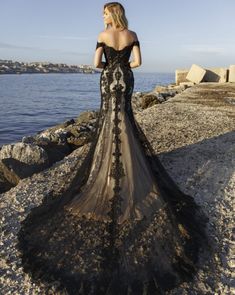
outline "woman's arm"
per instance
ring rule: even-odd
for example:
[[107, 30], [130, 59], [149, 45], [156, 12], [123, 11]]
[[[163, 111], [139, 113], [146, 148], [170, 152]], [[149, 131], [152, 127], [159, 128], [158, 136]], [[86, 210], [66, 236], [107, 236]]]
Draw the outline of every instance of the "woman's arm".
[[104, 68], [106, 64], [106, 63], [102, 61], [96, 66], [94, 67], [98, 68]]
[[[133, 68], [139, 67], [142, 63], [141, 51], [139, 46], [138, 45], [134, 45], [132, 50], [134, 58], [133, 61], [129, 62], [130, 67]], [[135, 41], [138, 41], [138, 38], [135, 32], [134, 35]]]
[[[104, 68], [104, 67], [106, 63], [104, 62], [102, 62], [103, 48], [103, 46], [99, 46], [98, 48], [97, 46], [94, 57], [94, 61], [93, 63], [95, 68]], [[102, 31], [98, 36], [98, 42], [102, 43]]]

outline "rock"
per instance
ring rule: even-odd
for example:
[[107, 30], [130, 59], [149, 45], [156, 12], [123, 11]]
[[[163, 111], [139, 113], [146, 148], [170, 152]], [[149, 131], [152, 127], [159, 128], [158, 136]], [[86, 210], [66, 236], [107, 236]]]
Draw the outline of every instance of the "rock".
[[132, 108], [133, 108], [133, 112], [135, 112], [141, 109], [142, 109], [142, 97], [149, 92], [141, 92], [135, 93], [137, 92], [133, 93], [131, 100]]
[[26, 136], [22, 138], [22, 142], [10, 145], [6, 145], [0, 148], [0, 192], [4, 192], [11, 188], [12, 186], [17, 185], [20, 180], [44, 169], [49, 167], [54, 163], [61, 160], [75, 149], [89, 143], [92, 139], [99, 111], [85, 111], [78, 118], [69, 120], [65, 122], [41, 131], [34, 136]]
[[67, 139], [68, 143], [74, 146], [74, 148], [77, 148], [82, 146], [87, 143], [91, 141], [92, 135], [90, 133], [84, 132], [82, 133], [77, 136], [72, 136]]
[[[220, 77], [219, 73], [208, 69], [206, 69], [206, 72], [203, 78], [203, 82], [218, 82], [220, 81]], [[220, 69], [219, 70], [220, 72]]]
[[156, 93], [149, 93], [145, 95], [142, 98], [141, 106], [144, 110], [145, 109], [154, 105], [161, 102], [158, 99], [158, 95], [157, 97]]
[[[153, 92], [157, 92], [162, 94], [163, 93], [178, 93], [182, 92], [185, 88], [184, 86], [180, 85], [171, 84], [167, 86], [156, 86], [154, 90], [153, 91]], [[190, 83], [189, 81], [188, 83]]]
[[68, 294], [60, 291], [56, 290], [57, 282], [50, 284], [43, 283], [37, 284], [32, 281], [29, 274], [25, 273], [22, 264], [22, 259], [21, 254], [16, 246], [18, 242], [17, 238], [17, 234], [22, 224], [21, 223], [28, 215], [32, 208], [39, 206], [45, 199], [50, 199], [58, 197], [67, 189], [75, 176], [89, 150], [90, 146], [89, 144], [75, 150], [59, 162], [47, 169], [31, 176], [25, 179], [20, 180], [19, 184], [10, 191], [0, 195], [1, 221], [1, 226], [0, 237], [1, 244], [0, 247], [0, 258], [1, 277], [0, 275], [1, 294], [22, 294], [26, 295], [33, 294]]
[[[228, 70], [229, 69], [220, 67], [218, 68], [212, 67], [214, 68], [211, 68], [203, 69], [207, 71], [206, 72], [203, 78], [200, 82], [213, 82], [224, 83], [228, 81]], [[175, 73], [175, 80], [177, 85], [181, 85], [181, 83], [185, 83], [188, 82], [187, 76], [189, 73], [190, 69], [184, 69], [180, 70], [176, 70]], [[192, 81], [192, 82], [199, 83], [199, 82], [197, 79], [196, 81]]]
[[229, 77], [228, 81], [231, 82], [235, 82], [235, 65], [230, 65], [229, 70]]
[[66, 155], [67, 155], [73, 150], [89, 142], [92, 138], [93, 133], [95, 130], [95, 126], [98, 116], [99, 112], [95, 111], [85, 111], [79, 115], [76, 119], [72, 119], [61, 124], [52, 127], [37, 134], [36, 141], [38, 145], [43, 147], [47, 152], [49, 156], [50, 162], [53, 162], [62, 159]]
[[38, 146], [42, 148], [46, 151], [48, 158], [49, 166], [58, 161], [59, 161], [69, 154], [73, 149], [70, 147], [66, 139], [66, 142], [64, 143], [60, 143], [58, 144], [54, 142], [38, 142]]
[[206, 73], [206, 70], [199, 66], [195, 64], [193, 64], [190, 69], [186, 77], [186, 79], [192, 82], [196, 83], [200, 83], [203, 79]]
[[66, 128], [68, 126], [75, 123], [75, 121], [76, 120], [73, 119], [65, 121], [65, 122], [64, 124]]
[[29, 176], [44, 169], [49, 166], [49, 161], [48, 156], [45, 150], [38, 146], [30, 144], [22, 143], [17, 143], [15, 144], [3, 145], [3, 146], [0, 152], [0, 169], [2, 173], [9, 183], [16, 185], [19, 181], [21, 179]]
[[228, 81], [228, 69], [226, 68], [221, 68], [220, 71], [220, 75], [219, 73], [220, 76], [219, 83], [224, 83]]
[[181, 86], [185, 88], [185, 89], [191, 87], [195, 85], [195, 83], [193, 82], [181, 82], [180, 85]]
[[145, 109], [152, 106], [156, 104], [163, 103], [168, 99], [171, 97], [173, 97], [177, 94], [181, 92], [186, 89], [184, 86], [174, 85], [176, 84], [171, 84], [167, 86], [156, 86], [153, 91], [145, 93], [141, 97], [137, 97], [140, 102], [139, 104], [135, 103], [136, 108], [137, 107], [140, 107], [141, 109]]
[[9, 182], [4, 176], [3, 172], [2, 172], [0, 168], [0, 194], [1, 194], [11, 189], [14, 185]]
[[84, 131], [86, 132], [90, 132], [94, 131], [94, 128], [93, 128], [98, 117], [99, 112], [97, 111], [86, 111], [82, 113], [77, 117], [77, 118], [69, 120], [64, 123], [51, 127], [38, 133], [36, 137], [37, 143], [38, 144], [43, 141], [44, 143], [49, 142], [47, 143], [51, 142], [59, 144], [64, 143], [70, 143], [71, 140], [67, 141], [68, 138], [71, 139], [71, 136], [77, 137], [80, 133]]
[[29, 144], [18, 142], [20, 143], [18, 143], [3, 145], [1, 150], [0, 153], [0, 160], [6, 159], [8, 158], [12, 158], [26, 164], [32, 165], [30, 164], [37, 164], [39, 165], [47, 163], [48, 159], [48, 157], [44, 149], [41, 148], [36, 145]]
[[99, 112], [97, 111], [86, 111], [82, 113], [75, 119], [76, 124], [83, 123], [87, 123], [91, 121], [89, 120], [95, 119], [99, 118], [98, 117]]
[[34, 136], [24, 136], [21, 141], [24, 143], [26, 143], [31, 144], [36, 142], [36, 140]]
[[156, 86], [154, 90], [154, 92], [159, 92], [159, 93], [168, 91], [168, 86]]
[[187, 81], [186, 77], [189, 71], [189, 69], [179, 69], [175, 71], [175, 81], [178, 86], [181, 82], [185, 82]]
[[41, 141], [39, 140], [43, 139], [46, 142], [52, 142], [57, 143], [66, 142], [66, 138], [67, 132], [65, 129], [59, 128], [55, 130], [52, 130], [48, 129], [42, 132], [37, 136], [37, 140]]

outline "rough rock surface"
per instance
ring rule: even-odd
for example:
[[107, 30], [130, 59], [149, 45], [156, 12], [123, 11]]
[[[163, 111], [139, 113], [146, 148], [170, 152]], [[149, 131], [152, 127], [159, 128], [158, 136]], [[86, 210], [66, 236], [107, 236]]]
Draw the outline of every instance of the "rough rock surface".
[[11, 183], [16, 185], [22, 177], [24, 178], [33, 174], [33, 172], [38, 172], [46, 168], [48, 164], [48, 156], [44, 149], [36, 145], [27, 144], [20, 142], [19, 143], [4, 145], [0, 151], [0, 166], [5, 178]]
[[4, 193], [12, 187], [18, 184], [19, 180], [30, 176], [49, 167], [54, 163], [61, 160], [75, 149], [88, 143], [92, 140], [93, 132], [94, 131], [98, 113], [97, 111], [85, 111], [75, 118], [42, 131], [33, 136], [25, 136], [22, 138], [22, 142], [4, 145], [0, 149], [0, 193]]
[[[183, 284], [168, 294], [235, 294], [233, 273], [235, 269], [235, 261], [234, 252], [235, 242], [232, 236], [234, 199], [235, 189], [235, 134], [234, 130], [235, 122], [235, 84], [225, 84], [203, 83], [188, 89], [160, 104], [155, 105], [144, 110], [136, 112], [136, 119], [140, 124], [163, 164], [169, 173], [183, 191], [193, 196], [196, 202], [201, 205], [205, 213], [209, 218], [207, 230], [208, 236], [212, 250], [209, 258], [202, 255], [199, 262], [200, 269], [192, 282]], [[19, 254], [15, 246], [17, 241], [16, 237], [20, 227], [20, 222], [25, 219], [32, 208], [41, 204], [42, 200], [49, 196], [55, 197], [65, 190], [79, 167], [89, 147], [89, 144], [75, 150], [63, 159], [47, 169], [30, 177], [20, 180], [17, 186], [5, 193], [0, 195], [1, 222], [0, 261], [1, 276], [0, 281], [0, 294], [67, 294], [57, 291], [58, 282], [52, 285], [35, 285], [29, 276], [23, 272]]]
[[157, 153], [159, 158], [175, 181], [183, 191], [193, 196], [197, 203], [202, 206], [205, 213], [209, 218], [207, 230], [210, 243], [212, 248], [211, 257], [201, 257], [200, 270], [192, 283], [183, 285], [169, 294], [235, 294], [235, 282], [234, 278], [235, 266], [234, 212], [235, 204], [235, 88], [235, 84], [202, 83], [190, 88], [161, 104], [149, 108], [137, 113], [136, 118]]
[[69, 155], [49, 168], [39, 173], [35, 174], [30, 177], [21, 180], [19, 184], [6, 193], [0, 195], [1, 225], [0, 256], [0, 267], [1, 271], [0, 286], [0, 294], [23, 294], [56, 294], [56, 281], [54, 286], [36, 285], [31, 280], [28, 274], [24, 273], [21, 263], [20, 254], [16, 247], [17, 241], [17, 236], [20, 226], [20, 222], [24, 220], [32, 208], [41, 204], [43, 199], [47, 197], [54, 198], [62, 193], [69, 185], [86, 154], [89, 149], [89, 144], [88, 144], [75, 150]]
[[152, 106], [156, 104], [159, 104], [166, 101], [167, 100], [171, 97], [173, 97], [177, 94], [180, 93], [185, 90], [188, 86], [186, 85], [179, 86], [174, 84], [171, 84], [167, 86], [157, 86], [152, 91], [145, 93], [136, 93], [133, 98], [132, 101], [134, 105], [133, 108], [136, 107], [141, 109], [145, 109]]

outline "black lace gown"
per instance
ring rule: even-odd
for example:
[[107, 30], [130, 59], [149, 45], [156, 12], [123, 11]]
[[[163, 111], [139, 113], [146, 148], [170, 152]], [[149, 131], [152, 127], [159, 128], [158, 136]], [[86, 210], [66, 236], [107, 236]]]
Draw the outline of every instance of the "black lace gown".
[[135, 41], [119, 51], [98, 41], [96, 48], [102, 46], [106, 61], [100, 77], [101, 106], [94, 139], [82, 166], [68, 192], [51, 202], [45, 202], [38, 207], [33, 209], [23, 222], [19, 235], [19, 246], [25, 271], [29, 273], [35, 281], [59, 281], [68, 294], [162, 294], [184, 281], [191, 279], [196, 270], [196, 264], [203, 234], [201, 212], [191, 196], [184, 194], [169, 176], [157, 157], [133, 115], [131, 101], [134, 84], [133, 73], [129, 65], [129, 60], [133, 46], [140, 46], [139, 41]]

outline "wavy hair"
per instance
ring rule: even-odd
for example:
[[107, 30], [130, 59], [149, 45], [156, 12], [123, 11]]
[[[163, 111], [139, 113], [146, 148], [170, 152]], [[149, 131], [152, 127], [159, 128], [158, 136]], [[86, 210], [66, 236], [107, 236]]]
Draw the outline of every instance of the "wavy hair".
[[[110, 12], [113, 22], [117, 28], [127, 29], [128, 27], [128, 21], [125, 15], [125, 10], [122, 4], [118, 2], [110, 2], [105, 4], [103, 9], [104, 11], [106, 7], [109, 12]], [[106, 30], [108, 26], [107, 24], [106, 24], [105, 25]]]

